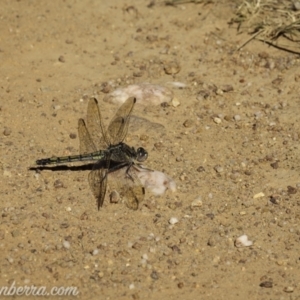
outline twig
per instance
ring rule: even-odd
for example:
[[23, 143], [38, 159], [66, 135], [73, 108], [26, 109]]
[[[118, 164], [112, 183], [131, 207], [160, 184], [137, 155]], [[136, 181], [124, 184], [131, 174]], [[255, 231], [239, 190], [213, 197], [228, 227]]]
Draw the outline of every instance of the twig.
[[264, 29], [263, 29], [259, 31], [254, 34], [245, 42], [240, 46], [238, 48], [236, 51], [238, 51], [242, 48], [252, 40], [264, 31]]

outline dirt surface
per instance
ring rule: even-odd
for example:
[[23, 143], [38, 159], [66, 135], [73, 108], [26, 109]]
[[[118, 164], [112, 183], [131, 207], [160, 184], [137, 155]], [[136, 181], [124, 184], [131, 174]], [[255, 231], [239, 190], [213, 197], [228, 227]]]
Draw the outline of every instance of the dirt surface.
[[[78, 287], [80, 299], [300, 299], [299, 273], [300, 205], [299, 95], [300, 85], [299, 57], [270, 47], [254, 40], [239, 52], [234, 50], [250, 36], [237, 34], [236, 29], [228, 25], [238, 2], [218, 1], [206, 5], [191, 3], [172, 6], [146, 1], [125, 2], [120, 0], [104, 1], [2, 1], [0, 11], [0, 87], [0, 164], [1, 168], [0, 207], [0, 286], [46, 286], [48, 291], [53, 287]], [[101, 101], [107, 91], [106, 82], [111, 90], [134, 83], [148, 82], [167, 87], [172, 90], [181, 105], [136, 106], [133, 114], [159, 125], [152, 131], [148, 121], [139, 122], [138, 131], [130, 131], [126, 141], [134, 147], [143, 146], [150, 152], [146, 166], [166, 173], [177, 182], [177, 192], [157, 197], [146, 191], [146, 198], [137, 211], [130, 210], [123, 203], [111, 204], [107, 198], [100, 212], [87, 182], [88, 171], [47, 169], [41, 171], [29, 170], [39, 158], [79, 154], [77, 120], [85, 116], [89, 97], [97, 96], [106, 123], [119, 106]], [[235, 240], [245, 233], [254, 244], [248, 247], [236, 247]], [[170, 225], [170, 218], [177, 218], [178, 223]], [[178, 89], [178, 82], [186, 85]]]

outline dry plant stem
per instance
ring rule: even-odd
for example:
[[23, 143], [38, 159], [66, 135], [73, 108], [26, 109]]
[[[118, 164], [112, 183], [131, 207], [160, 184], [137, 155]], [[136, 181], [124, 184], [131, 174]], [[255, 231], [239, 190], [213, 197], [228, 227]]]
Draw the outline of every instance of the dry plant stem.
[[242, 48], [252, 40], [264, 31], [265, 30], [261, 30], [257, 32], [253, 35], [245, 42], [240, 46], [238, 48], [236, 51], [238, 51]]
[[296, 54], [300, 55], [300, 51], [296, 51], [286, 48], [282, 46], [277, 45], [269, 41], [262, 39], [258, 39], [258, 40], [267, 44], [281, 50], [286, 51], [290, 53]]

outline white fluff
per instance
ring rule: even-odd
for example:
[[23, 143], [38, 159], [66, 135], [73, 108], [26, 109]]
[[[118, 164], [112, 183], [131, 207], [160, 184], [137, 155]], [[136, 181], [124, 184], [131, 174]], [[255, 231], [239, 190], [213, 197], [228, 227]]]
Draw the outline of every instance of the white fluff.
[[142, 168], [136, 168], [136, 174], [145, 188], [150, 190], [154, 195], [162, 195], [168, 189], [169, 189], [173, 192], [177, 191], [176, 190], [176, 184], [174, 180], [165, 174], [159, 171], [154, 170], [150, 170]]
[[148, 83], [141, 83], [137, 84], [126, 86], [128, 87], [119, 88], [108, 94], [104, 97], [104, 101], [106, 101], [115, 104], [121, 104], [125, 102], [129, 97], [137, 97], [137, 103], [144, 105], [159, 105], [164, 102], [170, 102], [173, 98], [173, 92], [167, 88], [162, 86]]

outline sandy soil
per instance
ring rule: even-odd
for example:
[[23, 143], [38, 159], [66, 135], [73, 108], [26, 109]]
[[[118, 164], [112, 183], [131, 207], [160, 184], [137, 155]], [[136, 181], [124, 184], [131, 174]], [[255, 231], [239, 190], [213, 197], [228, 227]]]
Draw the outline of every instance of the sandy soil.
[[[0, 87], [0, 153], [1, 179], [0, 196], [0, 286], [20, 286], [77, 287], [82, 299], [300, 299], [299, 273], [300, 203], [298, 190], [300, 186], [299, 109], [300, 80], [299, 57], [272, 48], [253, 40], [240, 52], [234, 50], [250, 36], [237, 34], [236, 29], [227, 25], [236, 7], [234, 1], [219, 1], [207, 5], [188, 3], [173, 7], [157, 3], [151, 6], [149, 1], [124, 2], [119, 0], [107, 1], [2, 1], [0, 11]], [[131, 146], [144, 146], [149, 152], [147, 167], [166, 172], [177, 182], [177, 192], [156, 197], [147, 192], [145, 200], [137, 211], [130, 210], [122, 203], [112, 204], [107, 200], [99, 212], [87, 181], [88, 171], [60, 170], [30, 171], [38, 158], [78, 154], [77, 120], [85, 115], [89, 96], [97, 96], [107, 122], [119, 106], [102, 102], [106, 91], [102, 84], [109, 81], [120, 87], [133, 83], [151, 82], [170, 88], [181, 104], [176, 107], [171, 105], [136, 107], [134, 114], [158, 125], [154, 131], [148, 123], [129, 133], [127, 141]], [[235, 239], [245, 233], [254, 244], [249, 247], [236, 247]], [[177, 66], [177, 74], [167, 74], [166, 69], [173, 61]], [[170, 82], [184, 82], [185, 88], [174, 87]], [[174, 225], [168, 224], [172, 216], [180, 221]], [[191, 205], [198, 199], [198, 206]]]

